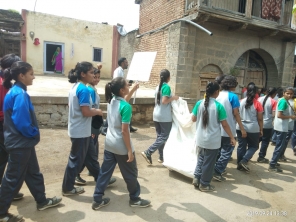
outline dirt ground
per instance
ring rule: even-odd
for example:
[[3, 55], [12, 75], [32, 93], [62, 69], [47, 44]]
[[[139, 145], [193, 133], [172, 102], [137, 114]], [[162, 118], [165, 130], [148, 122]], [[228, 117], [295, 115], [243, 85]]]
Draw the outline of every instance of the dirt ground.
[[[23, 214], [26, 221], [48, 222], [52, 221], [59, 222], [94, 221], [201, 221], [215, 222], [224, 221], [296, 221], [295, 202], [296, 157], [293, 156], [292, 150], [288, 148], [286, 154], [288, 158], [288, 163], [281, 163], [284, 173], [280, 174], [267, 172], [268, 165], [259, 164], [255, 161], [259, 153], [256, 153], [249, 165], [252, 173], [246, 174], [235, 169], [236, 151], [233, 155], [234, 160], [228, 164], [226, 181], [222, 183], [212, 181], [216, 188], [217, 192], [205, 193], [195, 190], [191, 184], [191, 179], [174, 172], [170, 171], [157, 162], [158, 154], [153, 155], [154, 164], [149, 167], [140, 154], [154, 142], [155, 136], [155, 130], [147, 125], [140, 126], [137, 133], [132, 134], [132, 139], [135, 146], [139, 172], [139, 182], [141, 186], [141, 197], [152, 200], [152, 207], [140, 209], [130, 208], [128, 204], [129, 199], [125, 184], [117, 167], [114, 173], [117, 183], [106, 190], [105, 195], [111, 198], [110, 205], [97, 211], [91, 210], [91, 204], [95, 183], [92, 177], [87, 176], [87, 170], [81, 176], [89, 182], [85, 187], [86, 192], [82, 195], [70, 197], [63, 197], [63, 202], [59, 207], [37, 212], [34, 200], [25, 184], [20, 191], [25, 193], [25, 198], [12, 204], [9, 212]], [[70, 140], [67, 134], [67, 129], [41, 129], [41, 141], [36, 148], [40, 167], [45, 179], [47, 196], [61, 195], [61, 186], [70, 148]], [[100, 163], [102, 163], [103, 143], [105, 137], [100, 137]], [[270, 146], [266, 157], [271, 157], [274, 147]]]

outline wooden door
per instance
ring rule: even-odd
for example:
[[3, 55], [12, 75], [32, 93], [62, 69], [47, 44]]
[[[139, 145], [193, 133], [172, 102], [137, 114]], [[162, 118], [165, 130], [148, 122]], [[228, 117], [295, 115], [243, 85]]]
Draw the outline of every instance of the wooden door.
[[4, 53], [5, 55], [8, 54], [12, 53], [17, 55], [20, 56], [20, 41], [8, 40], [4, 40]]
[[205, 94], [207, 83], [208, 85], [208, 82], [216, 80], [214, 79], [220, 74], [216, 73], [202, 73], [198, 76], [200, 77], [199, 86], [197, 90], [198, 90], [197, 95], [197, 99], [203, 99]]
[[246, 85], [247, 84], [251, 82], [254, 82], [257, 87], [262, 88], [265, 86], [264, 75], [264, 71], [258, 71], [256, 70], [252, 71], [248, 70], [247, 73], [245, 81]]

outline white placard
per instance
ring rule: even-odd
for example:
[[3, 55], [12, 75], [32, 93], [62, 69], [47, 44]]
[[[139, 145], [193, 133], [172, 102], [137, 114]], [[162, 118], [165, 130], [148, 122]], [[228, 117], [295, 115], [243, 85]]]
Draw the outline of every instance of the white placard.
[[128, 71], [127, 78], [128, 80], [141, 81], [146, 82], [144, 81], [149, 81], [152, 68], [154, 61], [156, 57], [157, 52], [135, 52], [132, 59], [129, 70]]

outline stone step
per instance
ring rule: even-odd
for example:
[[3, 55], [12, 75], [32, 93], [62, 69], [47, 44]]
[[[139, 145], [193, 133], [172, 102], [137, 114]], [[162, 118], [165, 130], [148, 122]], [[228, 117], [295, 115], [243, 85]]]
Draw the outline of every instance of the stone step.
[[108, 110], [107, 109], [107, 107], [108, 103], [100, 103], [100, 109], [104, 111]]

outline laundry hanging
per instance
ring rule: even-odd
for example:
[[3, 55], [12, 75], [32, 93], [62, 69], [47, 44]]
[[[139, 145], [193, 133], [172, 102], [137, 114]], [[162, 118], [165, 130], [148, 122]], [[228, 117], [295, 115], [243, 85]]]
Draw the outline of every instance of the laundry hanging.
[[281, 17], [282, 4], [282, 0], [262, 0], [262, 18], [273, 21], [278, 21]]

